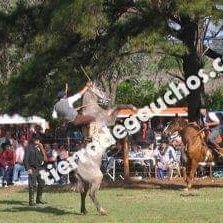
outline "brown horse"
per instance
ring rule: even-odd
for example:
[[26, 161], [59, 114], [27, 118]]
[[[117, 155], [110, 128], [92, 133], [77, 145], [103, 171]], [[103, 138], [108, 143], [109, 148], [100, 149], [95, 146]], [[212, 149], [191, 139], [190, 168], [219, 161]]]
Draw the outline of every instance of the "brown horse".
[[186, 177], [187, 189], [190, 189], [192, 186], [192, 181], [196, 172], [198, 165], [199, 162], [203, 162], [212, 161], [213, 157], [211, 151], [209, 150], [207, 145], [204, 139], [204, 135], [203, 131], [199, 126], [194, 123], [188, 123], [185, 119], [181, 118], [176, 118], [168, 125], [164, 131], [165, 134], [167, 134], [171, 135], [177, 132], [182, 138], [185, 148], [185, 152], [187, 156], [186, 169]]

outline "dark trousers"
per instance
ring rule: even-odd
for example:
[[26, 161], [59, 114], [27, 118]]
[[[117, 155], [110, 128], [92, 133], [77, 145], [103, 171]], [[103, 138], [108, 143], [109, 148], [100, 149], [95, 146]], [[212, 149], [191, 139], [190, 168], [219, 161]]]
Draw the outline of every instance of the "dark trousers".
[[11, 183], [12, 178], [13, 168], [13, 166], [10, 166], [6, 167], [0, 167], [0, 172], [2, 172], [3, 179], [3, 183], [8, 184], [10, 181]]
[[32, 189], [37, 187], [37, 183], [38, 184], [38, 188], [43, 188], [45, 184], [44, 180], [41, 177], [39, 173], [39, 170], [33, 170], [33, 173], [31, 174], [29, 174], [28, 179], [29, 188], [33, 188]]

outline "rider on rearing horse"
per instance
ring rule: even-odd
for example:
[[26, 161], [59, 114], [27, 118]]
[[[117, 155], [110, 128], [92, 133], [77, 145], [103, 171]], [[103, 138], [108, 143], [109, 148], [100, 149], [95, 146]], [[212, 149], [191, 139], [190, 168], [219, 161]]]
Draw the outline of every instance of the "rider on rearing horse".
[[88, 82], [84, 88], [76, 94], [73, 95], [69, 97], [68, 98], [65, 91], [60, 91], [57, 96], [59, 100], [57, 102], [54, 106], [54, 108], [52, 116], [55, 119], [59, 118], [69, 123], [72, 123], [77, 126], [86, 126], [95, 121], [95, 118], [92, 116], [88, 115], [84, 115], [78, 114], [77, 110], [73, 107], [73, 103], [81, 99], [84, 94], [89, 88], [92, 84], [91, 82]]

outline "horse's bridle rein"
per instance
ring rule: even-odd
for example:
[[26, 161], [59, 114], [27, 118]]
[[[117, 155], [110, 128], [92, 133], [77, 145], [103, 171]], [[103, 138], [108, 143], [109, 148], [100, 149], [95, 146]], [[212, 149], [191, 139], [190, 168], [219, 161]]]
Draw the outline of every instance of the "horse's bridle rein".
[[[99, 100], [97, 101], [99, 101], [98, 104], [102, 106], [107, 104], [112, 100], [105, 95], [100, 95], [91, 88], [89, 88], [89, 91], [95, 95]], [[101, 90], [99, 89], [98, 89], [99, 91]]]

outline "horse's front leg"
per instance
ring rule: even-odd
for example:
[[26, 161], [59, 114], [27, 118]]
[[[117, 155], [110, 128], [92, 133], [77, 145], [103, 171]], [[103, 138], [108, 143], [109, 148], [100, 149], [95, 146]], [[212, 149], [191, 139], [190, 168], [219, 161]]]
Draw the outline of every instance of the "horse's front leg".
[[196, 170], [197, 170], [198, 162], [194, 160], [192, 160], [188, 161], [188, 162], [186, 170], [187, 171], [186, 173], [187, 175], [186, 180], [187, 186], [187, 190], [191, 189], [192, 185], [192, 181], [194, 177]]

